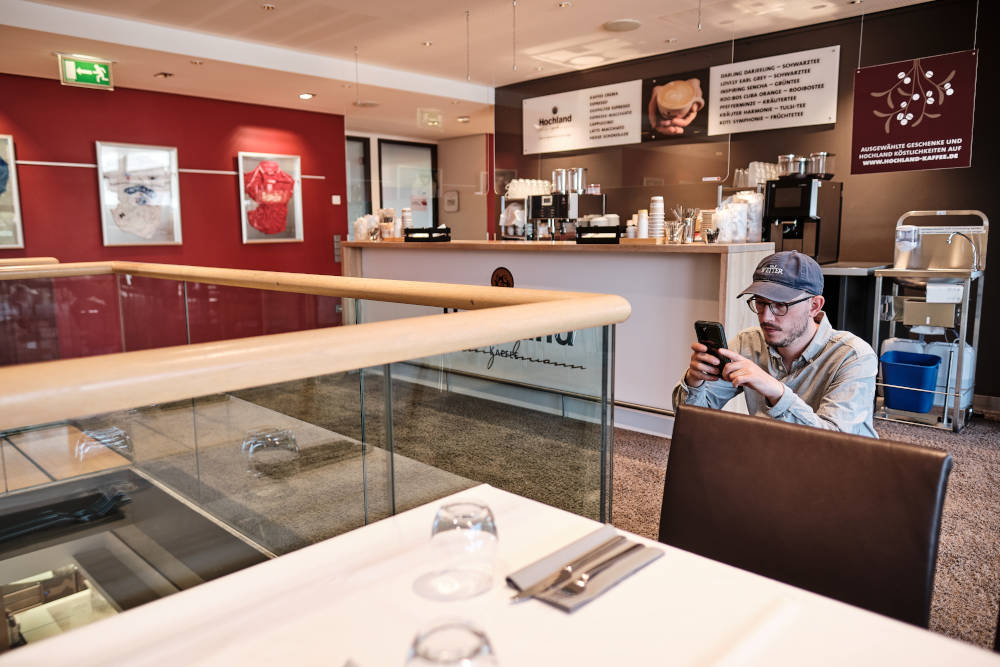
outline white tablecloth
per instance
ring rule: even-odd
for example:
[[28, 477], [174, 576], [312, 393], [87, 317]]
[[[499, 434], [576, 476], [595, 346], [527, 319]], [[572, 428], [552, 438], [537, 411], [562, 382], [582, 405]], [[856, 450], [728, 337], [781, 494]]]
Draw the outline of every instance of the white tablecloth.
[[503, 667], [538, 665], [851, 665], [999, 665], [1000, 658], [988, 651], [662, 545], [665, 555], [572, 615], [535, 600], [512, 606], [503, 576], [597, 528], [596, 522], [483, 485], [451, 497], [479, 499], [489, 504], [496, 516], [499, 535], [499, 572], [491, 592], [463, 602], [434, 602], [414, 593], [413, 580], [430, 566], [427, 547], [432, 519], [441, 500], [72, 632], [9, 653], [0, 660], [3, 665], [237, 665], [343, 665], [350, 660], [360, 667], [403, 664], [413, 633], [436, 618], [468, 618], [487, 632]]

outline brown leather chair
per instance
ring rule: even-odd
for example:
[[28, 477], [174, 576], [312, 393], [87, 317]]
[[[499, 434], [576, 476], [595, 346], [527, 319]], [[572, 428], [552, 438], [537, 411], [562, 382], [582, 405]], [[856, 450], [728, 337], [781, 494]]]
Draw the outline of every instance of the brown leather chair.
[[928, 625], [943, 500], [952, 461], [946, 452], [709, 409], [681, 406], [676, 415], [667, 468], [659, 532], [661, 542], [923, 627]]

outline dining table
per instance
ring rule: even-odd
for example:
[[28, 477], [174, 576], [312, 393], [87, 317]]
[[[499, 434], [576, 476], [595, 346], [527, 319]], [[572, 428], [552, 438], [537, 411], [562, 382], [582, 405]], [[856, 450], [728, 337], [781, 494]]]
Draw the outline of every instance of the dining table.
[[[1000, 665], [1000, 656], [985, 649], [619, 530], [628, 539], [662, 550], [664, 554], [570, 614], [536, 598], [515, 604], [505, 577], [601, 527], [599, 522], [483, 484], [55, 637], [14, 650], [0, 657], [0, 665], [288, 665], [381, 666], [404, 665], [415, 633], [442, 621], [466, 620], [486, 632], [499, 666], [567, 665]], [[415, 582], [436, 566], [430, 527], [441, 504], [470, 500], [489, 505], [495, 517], [498, 540], [493, 586], [480, 595], [465, 600], [441, 601], [422, 596]]]

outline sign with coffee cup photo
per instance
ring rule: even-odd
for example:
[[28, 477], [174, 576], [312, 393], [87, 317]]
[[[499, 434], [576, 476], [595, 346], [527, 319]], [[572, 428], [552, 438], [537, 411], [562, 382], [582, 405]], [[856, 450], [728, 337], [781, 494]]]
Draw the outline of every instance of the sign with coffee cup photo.
[[691, 72], [677, 73], [644, 80], [642, 94], [644, 116], [642, 131], [642, 142], [668, 140], [672, 142], [695, 140], [703, 140], [707, 135], [707, 119], [706, 100], [708, 96], [709, 70], [700, 70]]

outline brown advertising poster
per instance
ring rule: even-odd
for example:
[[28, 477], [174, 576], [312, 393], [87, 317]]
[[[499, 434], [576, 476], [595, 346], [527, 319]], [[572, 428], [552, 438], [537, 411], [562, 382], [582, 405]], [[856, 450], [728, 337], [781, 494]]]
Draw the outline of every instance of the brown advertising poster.
[[855, 75], [851, 174], [857, 174], [964, 167], [971, 167], [971, 160], [977, 65], [977, 51], [973, 50], [858, 69]]

